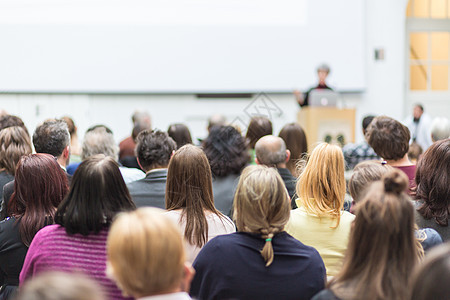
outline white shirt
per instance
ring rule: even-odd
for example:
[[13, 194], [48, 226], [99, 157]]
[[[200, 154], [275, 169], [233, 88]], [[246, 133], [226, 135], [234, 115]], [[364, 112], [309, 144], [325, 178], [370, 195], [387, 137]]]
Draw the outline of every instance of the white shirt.
[[143, 297], [144, 298], [140, 298], [137, 300], [190, 300], [191, 298], [187, 293], [183, 292], [175, 292], [177, 293], [172, 293], [159, 295]]
[[432, 120], [427, 114], [423, 113], [419, 120], [418, 124], [414, 122], [413, 116], [408, 117], [404, 122], [404, 125], [407, 126], [410, 131], [411, 137], [411, 143], [414, 137], [416, 138], [416, 143], [420, 145], [425, 153], [428, 147], [432, 144], [431, 133], [431, 126]]

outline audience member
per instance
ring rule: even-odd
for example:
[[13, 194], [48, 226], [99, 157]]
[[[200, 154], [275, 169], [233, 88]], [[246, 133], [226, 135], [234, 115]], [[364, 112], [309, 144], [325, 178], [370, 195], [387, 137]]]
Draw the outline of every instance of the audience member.
[[415, 185], [414, 181], [416, 166], [410, 162], [408, 155], [410, 135], [409, 129], [398, 121], [386, 116], [380, 116], [375, 118], [370, 124], [367, 130], [366, 135], [369, 144], [379, 156], [383, 159], [390, 165], [403, 171], [408, 176], [410, 184], [410, 194]]
[[210, 131], [209, 135], [203, 142], [202, 146], [210, 164], [213, 177], [213, 190], [215, 207], [221, 212], [229, 217], [232, 217], [232, 210], [233, 200], [239, 176], [243, 168], [249, 163], [250, 157], [248, 153], [246, 141], [238, 131], [233, 126], [214, 126]]
[[409, 197], [406, 192], [408, 185], [408, 180], [405, 174], [398, 170], [393, 170], [383, 176], [382, 181], [373, 183], [364, 198], [356, 207], [356, 217], [352, 228], [347, 251], [342, 269], [330, 282], [327, 289], [315, 296], [313, 300], [338, 299], [366, 299], [370, 300], [387, 299], [406, 299], [408, 292], [408, 280], [414, 267], [419, 261], [422, 254], [422, 250], [414, 235], [414, 209]]
[[[32, 148], [30, 138], [28, 134], [24, 128], [19, 126], [13, 126], [0, 130], [0, 200], [2, 204], [0, 208], [0, 220], [6, 219], [6, 210], [11, 193], [7, 193], [8, 197], [3, 197], [4, 189], [5, 185], [13, 181], [16, 169], [16, 166], [21, 157], [32, 152]], [[11, 191], [15, 187], [11, 184]]]
[[79, 142], [77, 131], [77, 128], [72, 118], [68, 116], [64, 116], [60, 119], [63, 120], [67, 124], [70, 136], [70, 161], [75, 162], [81, 162], [81, 148]]
[[342, 211], [346, 189], [344, 174], [345, 164], [341, 148], [332, 144], [321, 143], [312, 151], [307, 164], [297, 183], [296, 190], [298, 196], [297, 203], [298, 208], [293, 210], [286, 230], [294, 237], [304, 243], [317, 249], [325, 263], [328, 276], [335, 276], [340, 269], [347, 246], [351, 225], [355, 216], [346, 211]]
[[36, 234], [29, 248], [20, 276], [21, 286], [25, 280], [44, 271], [52, 270], [68, 272], [81, 272], [96, 280], [103, 288], [108, 299], [122, 299], [121, 292], [113, 282], [106, 277], [106, 241], [109, 227], [115, 215], [122, 211], [131, 210], [135, 208], [119, 170], [117, 162], [110, 157], [103, 155], [96, 155], [88, 158], [82, 162], [74, 175], [69, 192], [58, 208], [55, 215], [55, 225], [46, 226]]
[[431, 127], [431, 138], [433, 142], [435, 142], [439, 140], [450, 138], [450, 123], [449, 119], [441, 117], [438, 117], [433, 120]]
[[250, 149], [251, 157], [251, 164], [255, 164], [255, 150], [254, 152], [256, 142], [262, 137], [266, 135], [272, 135], [273, 131], [271, 122], [268, 118], [260, 116], [252, 117], [249, 124], [247, 129], [246, 138], [248, 145]]
[[176, 124], [171, 124], [168, 129], [168, 135], [175, 141], [177, 145], [177, 149], [178, 149], [187, 144], [192, 144], [192, 140], [190, 132], [187, 126], [183, 124], [178, 123]]
[[208, 120], [208, 127], [207, 125], [208, 133], [209, 133], [214, 126], [225, 126], [226, 124], [226, 117], [220, 114], [213, 114]]
[[211, 169], [206, 156], [202, 150], [195, 146], [191, 145], [185, 145], [176, 151], [169, 163], [168, 169], [166, 189], [166, 207], [168, 211], [168, 215], [179, 224], [184, 234], [188, 261], [193, 262], [202, 247], [212, 238], [218, 235], [234, 232], [235, 228], [234, 224], [228, 217], [224, 215], [215, 208], [213, 198], [211, 174]]
[[148, 124], [142, 123], [137, 123], [133, 128], [131, 137], [132, 137], [134, 145], [134, 151], [132, 155], [121, 155], [119, 149], [119, 162], [124, 166], [129, 168], [133, 168], [140, 169], [140, 167], [137, 161], [136, 152], [135, 154], [136, 139], [140, 132], [144, 130], [149, 130], [150, 128]]
[[[148, 112], [140, 111], [135, 111], [132, 116], [132, 121], [133, 125], [132, 136], [128, 137], [119, 143], [119, 159], [123, 159], [124, 157], [129, 156], [133, 157], [135, 154], [135, 145], [136, 147], [135, 139], [139, 132], [138, 128], [142, 128], [139, 130], [141, 131], [147, 129], [151, 129], [151, 118]], [[134, 133], [134, 138], [132, 137]]]
[[296, 195], [294, 198], [295, 192], [296, 178], [291, 175], [290, 171], [286, 167], [287, 162], [289, 162], [291, 154], [289, 150], [286, 149], [286, 145], [283, 139], [279, 137], [276, 137], [271, 135], [267, 135], [258, 140], [255, 146], [255, 152], [256, 156], [255, 161], [258, 164], [264, 165], [276, 168], [278, 172], [283, 180], [288, 192], [291, 202], [292, 209], [297, 208], [295, 201]]
[[283, 182], [276, 170], [262, 166], [248, 166], [242, 173], [236, 193], [234, 211], [238, 232], [217, 237], [208, 242], [198, 256], [194, 263], [196, 272], [191, 288], [191, 296], [201, 299], [309, 299], [315, 294], [324, 288], [325, 278], [325, 270], [323, 262], [318, 253], [314, 248], [304, 245], [285, 232], [284, 228], [289, 218], [290, 202]]
[[413, 109], [413, 114], [407, 118], [404, 122], [405, 126], [407, 126], [409, 130], [411, 135], [411, 139], [410, 143], [417, 142], [421, 146], [424, 151], [432, 144], [431, 135], [431, 124], [432, 120], [424, 111], [424, 107], [420, 104], [416, 104]]
[[0, 117], [0, 130], [10, 127], [18, 126], [23, 128], [26, 132], [28, 136], [29, 135], [28, 131], [22, 119], [16, 116], [7, 114], [2, 114]]
[[[381, 180], [383, 176], [394, 169], [394, 168], [379, 161], [363, 161], [356, 166], [352, 175], [348, 183], [348, 189], [353, 199], [352, 207], [349, 212], [354, 213], [355, 206], [364, 198], [372, 182]], [[431, 228], [424, 228], [415, 230], [416, 237], [420, 242], [424, 250], [427, 251], [437, 245], [442, 243], [442, 239], [437, 231]]]
[[134, 202], [137, 207], [150, 206], [165, 209], [165, 193], [167, 177], [167, 169], [170, 158], [176, 149], [176, 143], [169, 137], [167, 133], [156, 130], [145, 130], [138, 134], [137, 141], [136, 150], [138, 162], [146, 174], [145, 178], [132, 182], [127, 185], [131, 196]]
[[57, 207], [64, 197], [68, 190], [68, 181], [63, 171], [53, 157], [47, 154], [29, 154], [21, 157], [17, 165], [14, 188], [15, 190], [8, 205], [8, 218], [0, 223], [0, 300], [11, 299], [19, 284], [19, 275], [29, 246], [37, 231], [49, 224], [53, 224], [55, 212]]
[[92, 280], [81, 274], [69, 274], [61, 272], [47, 272], [36, 277], [26, 282], [24, 286], [22, 287], [16, 300], [98, 300], [103, 300], [105, 299], [99, 286]]
[[[118, 156], [118, 148], [115, 143], [112, 131], [104, 125], [97, 125], [88, 129], [84, 137], [84, 140], [82, 146], [82, 153], [81, 157], [83, 161], [90, 157], [94, 155], [101, 154], [108, 156], [112, 158], [117, 162]], [[134, 168], [130, 168], [124, 167], [119, 165], [119, 169], [126, 184], [134, 181], [139, 180], [145, 177], [145, 173], [138, 169]]]
[[[358, 163], [362, 161], [378, 159], [378, 156], [368, 143], [366, 139], [362, 142], [355, 144], [349, 143], [343, 147], [343, 152], [347, 170], [352, 170]], [[369, 125], [375, 117], [373, 116], [366, 116], [362, 122], [362, 130], [365, 137], [366, 135], [367, 129]]]
[[186, 258], [180, 231], [168, 216], [156, 208], [142, 208], [133, 212], [120, 215], [112, 224], [107, 243], [108, 265], [108, 273], [117, 283], [125, 294], [132, 296], [136, 299], [162, 299], [185, 300], [191, 299], [187, 293], [194, 271], [190, 265], [185, 263]]
[[415, 142], [414, 142], [409, 145], [408, 156], [408, 157], [413, 164], [416, 165], [418, 160], [420, 156], [423, 152], [423, 150], [421, 146]]
[[410, 293], [410, 297], [407, 299], [414, 300], [445, 299], [449, 299], [450, 291], [450, 242], [443, 245], [432, 250], [425, 258], [422, 264], [418, 265], [414, 271], [409, 289]]
[[306, 135], [303, 129], [299, 124], [295, 123], [289, 123], [283, 127], [279, 134], [286, 144], [287, 149], [291, 152], [291, 157], [287, 164], [287, 168], [296, 179], [299, 175], [297, 168], [297, 163], [302, 159], [304, 155], [307, 155], [308, 151], [308, 147]]
[[450, 149], [450, 138], [438, 141], [431, 145], [418, 162], [416, 176], [416, 199], [419, 200], [415, 203], [417, 208], [416, 217], [416, 222], [420, 228], [430, 227], [435, 229], [441, 236], [444, 242], [450, 241], [450, 229], [449, 222], [450, 214], [449, 210], [450, 206]]

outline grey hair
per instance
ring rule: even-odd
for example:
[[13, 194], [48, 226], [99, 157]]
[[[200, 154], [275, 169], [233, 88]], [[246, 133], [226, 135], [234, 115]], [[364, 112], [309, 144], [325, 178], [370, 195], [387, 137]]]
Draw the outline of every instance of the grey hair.
[[[287, 156], [286, 151], [286, 145], [283, 139], [281, 138], [269, 135], [270, 136], [265, 136], [260, 139], [255, 145], [255, 153], [259, 163], [264, 165], [271, 166], [275, 166], [286, 161]], [[271, 139], [271, 141], [267, 142], [268, 139]]]
[[323, 63], [324, 64], [320, 64], [317, 68], [317, 72], [321, 71], [325, 71], [326, 73], [330, 73], [330, 68], [327, 64]]
[[99, 127], [87, 132], [84, 137], [81, 156], [82, 160], [97, 154], [103, 154], [112, 158], [117, 161], [119, 149], [115, 142], [112, 134], [107, 132], [104, 127]]
[[450, 137], [450, 123], [448, 119], [444, 117], [438, 117], [433, 120], [431, 127], [431, 135], [433, 142], [440, 140], [442, 140]]

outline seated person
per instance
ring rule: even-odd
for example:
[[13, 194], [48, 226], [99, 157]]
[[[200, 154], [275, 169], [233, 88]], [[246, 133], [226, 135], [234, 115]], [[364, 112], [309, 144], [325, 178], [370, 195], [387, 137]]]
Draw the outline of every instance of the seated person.
[[186, 257], [179, 228], [163, 211], [155, 208], [141, 208], [133, 212], [122, 214], [112, 224], [108, 237], [107, 245], [108, 267], [107, 272], [117, 283], [121, 288], [124, 294], [131, 296], [137, 299], [162, 299], [185, 300], [191, 299], [187, 293], [194, 273], [193, 269], [186, 262]]
[[245, 168], [241, 176], [236, 193], [234, 211], [238, 232], [219, 236], [208, 242], [201, 251], [193, 264], [196, 271], [191, 288], [191, 296], [200, 299], [309, 299], [315, 294], [324, 288], [325, 280], [325, 270], [323, 262], [318, 253], [314, 248], [304, 245], [283, 230], [289, 218], [290, 202], [283, 181], [276, 170], [262, 166], [250, 166]]

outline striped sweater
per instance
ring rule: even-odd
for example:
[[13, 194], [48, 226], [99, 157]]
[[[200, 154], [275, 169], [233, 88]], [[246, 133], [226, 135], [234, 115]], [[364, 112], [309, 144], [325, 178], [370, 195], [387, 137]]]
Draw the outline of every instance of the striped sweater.
[[84, 273], [101, 285], [107, 299], [124, 299], [121, 292], [113, 281], [106, 277], [106, 243], [108, 232], [106, 229], [96, 234], [92, 234], [85, 236], [80, 234], [68, 235], [63, 227], [59, 225], [51, 225], [45, 227], [38, 232], [34, 238], [28, 250], [22, 270], [20, 274], [20, 285], [22, 285], [26, 279], [42, 272], [52, 270], [56, 271]]

